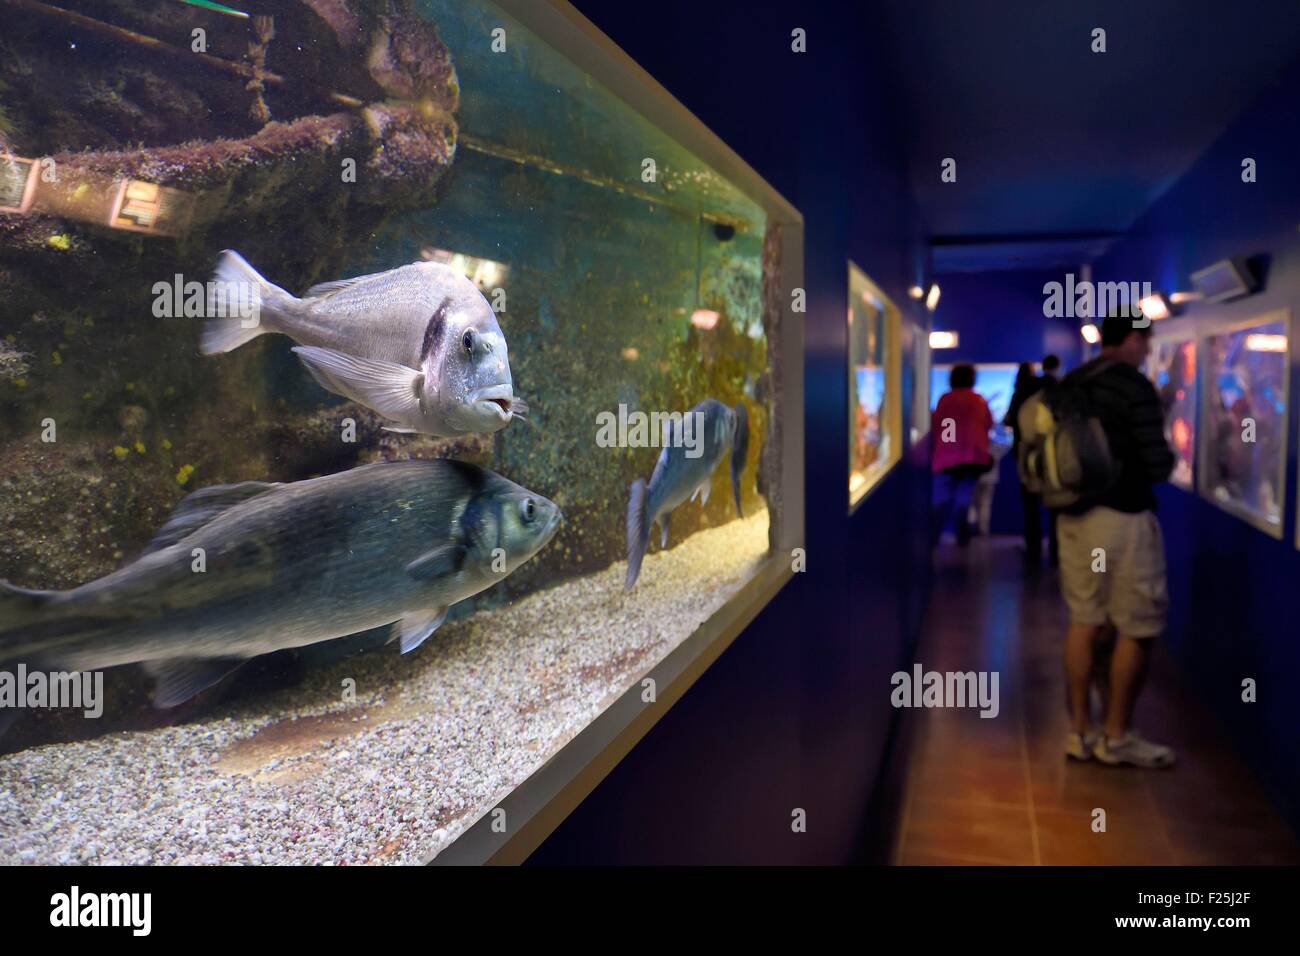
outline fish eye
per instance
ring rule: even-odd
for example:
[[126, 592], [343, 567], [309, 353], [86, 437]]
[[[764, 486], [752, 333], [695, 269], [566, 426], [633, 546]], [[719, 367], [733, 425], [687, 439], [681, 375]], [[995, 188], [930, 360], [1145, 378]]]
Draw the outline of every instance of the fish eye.
[[531, 498], [525, 498], [520, 503], [520, 511], [522, 519], [527, 523], [531, 523], [536, 518], [536, 506], [535, 501]]
[[466, 330], [462, 340], [463, 346], [467, 353], [472, 354], [475, 342], [475, 334], [473, 330]]

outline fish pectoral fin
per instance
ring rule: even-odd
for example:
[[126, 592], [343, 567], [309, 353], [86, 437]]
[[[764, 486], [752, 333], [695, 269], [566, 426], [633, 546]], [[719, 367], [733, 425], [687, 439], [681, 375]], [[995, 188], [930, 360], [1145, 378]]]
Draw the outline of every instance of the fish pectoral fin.
[[671, 516], [671, 512], [667, 512], [661, 519], [661, 549], [666, 548], [668, 543]]
[[416, 430], [411, 428], [392, 426], [382, 426], [381, 430], [398, 434], [415, 434]]
[[152, 700], [154, 708], [165, 709], [179, 705], [218, 683], [244, 663], [245, 658], [173, 658], [143, 662], [144, 669], [155, 681]]
[[446, 605], [438, 608], [409, 612], [396, 622], [393, 626], [399, 641], [400, 653], [405, 654], [418, 648], [444, 621], [449, 609]]
[[464, 567], [468, 551], [463, 545], [454, 542], [429, 551], [410, 562], [405, 569], [408, 575], [418, 581], [430, 581], [459, 572]]
[[697, 490], [701, 496], [701, 507], [707, 506], [711, 491], [712, 480], [711, 474]]
[[319, 384], [328, 390], [355, 400], [400, 425], [419, 416], [421, 394], [424, 384], [424, 372], [395, 363], [355, 356], [334, 350], [311, 346], [296, 346], [293, 350]]

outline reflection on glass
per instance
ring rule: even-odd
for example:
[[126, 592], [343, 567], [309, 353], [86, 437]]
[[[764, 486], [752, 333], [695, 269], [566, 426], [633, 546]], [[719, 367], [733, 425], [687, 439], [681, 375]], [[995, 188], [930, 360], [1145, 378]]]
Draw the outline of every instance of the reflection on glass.
[[1177, 486], [1189, 489], [1193, 487], [1193, 466], [1195, 459], [1195, 431], [1197, 399], [1196, 364], [1196, 339], [1182, 340], [1162, 340], [1153, 342], [1147, 368], [1148, 374], [1156, 388], [1164, 413], [1166, 439], [1175, 453], [1176, 463], [1169, 480]]
[[849, 478], [850, 506], [860, 500], [898, 458], [900, 453], [901, 399], [899, 344], [899, 313], [886, 296], [851, 262], [849, 268], [848, 350], [849, 376], [850, 469]]
[[1287, 323], [1284, 315], [1207, 337], [1203, 487], [1215, 501], [1279, 534], [1281, 529], [1281, 496], [1285, 450], [1286, 379], [1287, 357], [1286, 349]]

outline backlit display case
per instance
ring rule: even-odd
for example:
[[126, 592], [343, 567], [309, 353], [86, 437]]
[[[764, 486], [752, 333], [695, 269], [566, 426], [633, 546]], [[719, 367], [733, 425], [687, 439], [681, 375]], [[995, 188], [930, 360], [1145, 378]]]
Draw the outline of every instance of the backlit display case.
[[1155, 339], [1152, 343], [1146, 370], [1158, 393], [1164, 415], [1166, 440], [1176, 455], [1176, 463], [1169, 480], [1174, 485], [1189, 490], [1194, 488], [1198, 391], [1197, 384], [1197, 340], [1193, 337]]
[[853, 509], [901, 456], [901, 369], [900, 314], [896, 307], [859, 267], [849, 263], [848, 347], [849, 509]]
[[[976, 377], [974, 391], [984, 397], [989, 406], [996, 430], [1002, 428], [1013, 394], [1018, 365], [1012, 363], [975, 363]], [[936, 407], [941, 396], [949, 390], [949, 377], [953, 368], [952, 364], [933, 365], [930, 375], [930, 411]]]
[[1275, 537], [1282, 535], [1287, 432], [1287, 399], [1289, 316], [1284, 310], [1220, 328], [1203, 339], [1204, 358], [1199, 487], [1206, 497]]

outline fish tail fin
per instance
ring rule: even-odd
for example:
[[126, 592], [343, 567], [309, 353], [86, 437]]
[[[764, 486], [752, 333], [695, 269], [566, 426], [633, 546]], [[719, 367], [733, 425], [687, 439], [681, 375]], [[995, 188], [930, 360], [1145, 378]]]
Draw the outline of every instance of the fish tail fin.
[[[24, 589], [0, 580], [0, 661], [9, 669], [20, 663], [32, 666], [38, 662], [30, 656], [30, 640], [24, 637], [24, 629], [41, 618], [44, 609], [58, 592]], [[24, 713], [21, 708], [0, 708], [0, 737], [4, 736]]]
[[21, 588], [0, 580], [0, 635], [29, 623], [37, 618], [58, 592]]
[[628, 557], [628, 562], [625, 583], [625, 591], [629, 591], [635, 586], [648, 545], [649, 526], [647, 520], [647, 486], [644, 480], [638, 479], [631, 484], [626, 522]]
[[285, 311], [297, 301], [291, 294], [269, 282], [235, 251], [226, 249], [219, 258], [214, 274], [214, 281], [208, 287], [207, 314], [214, 317], [205, 322], [202, 332], [200, 350], [205, 355], [224, 353], [240, 347], [263, 333], [277, 331], [274, 321], [277, 314]]
[[741, 502], [741, 486], [740, 482], [747, 458], [749, 442], [749, 417], [747, 408], [742, 401], [734, 407], [735, 425], [730, 466], [734, 498], [738, 514], [743, 518], [743, 510]]
[[47, 606], [62, 592], [25, 589], [0, 581], [0, 662], [13, 662], [21, 659], [31, 664], [32, 640], [27, 630], [47, 617]]

